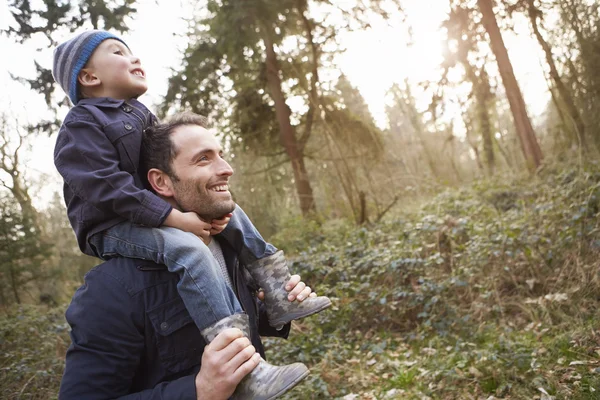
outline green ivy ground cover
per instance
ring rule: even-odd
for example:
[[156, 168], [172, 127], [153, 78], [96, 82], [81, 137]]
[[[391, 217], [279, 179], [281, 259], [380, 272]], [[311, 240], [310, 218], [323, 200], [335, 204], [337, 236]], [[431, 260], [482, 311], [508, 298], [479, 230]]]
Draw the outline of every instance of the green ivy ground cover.
[[599, 253], [600, 169], [593, 165], [584, 170], [573, 168], [548, 168], [536, 177], [481, 182], [469, 188], [441, 194], [417, 211], [390, 218], [384, 223], [358, 229], [335, 222], [312, 226], [310, 232], [285, 232], [285, 238], [298, 237], [298, 242], [287, 242], [289, 250], [298, 254], [292, 267], [323, 293], [335, 299], [335, 309], [295, 325], [296, 332], [288, 343], [269, 340], [269, 355], [279, 363], [300, 359], [311, 365], [312, 375], [289, 399], [545, 399], [600, 399], [600, 282]]
[[[308, 283], [334, 300], [334, 308], [295, 324], [290, 340], [267, 339], [267, 353], [273, 363], [303, 361], [311, 367], [311, 376], [286, 399], [541, 399], [600, 399], [600, 278], [599, 257], [600, 168], [593, 165], [584, 169], [549, 166], [535, 177], [480, 182], [469, 188], [442, 193], [417, 210], [401, 212], [378, 224], [358, 228], [342, 221], [292, 222], [272, 240], [290, 256], [293, 271], [301, 274]], [[7, 310], [0, 318], [0, 391], [2, 398], [50, 399], [56, 397], [68, 338], [62, 307], [53, 310], [39, 305]]]

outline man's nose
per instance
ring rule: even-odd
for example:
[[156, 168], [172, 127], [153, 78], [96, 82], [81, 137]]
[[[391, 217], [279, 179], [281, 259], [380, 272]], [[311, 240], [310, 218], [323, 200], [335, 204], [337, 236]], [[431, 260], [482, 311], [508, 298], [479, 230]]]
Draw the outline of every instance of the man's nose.
[[131, 59], [131, 63], [134, 64], [141, 64], [140, 58], [136, 56], [134, 56], [132, 55], [130, 59]]
[[221, 158], [219, 160], [218, 170], [218, 174], [221, 176], [229, 176], [233, 175], [233, 171], [234, 172], [232, 168], [228, 162]]

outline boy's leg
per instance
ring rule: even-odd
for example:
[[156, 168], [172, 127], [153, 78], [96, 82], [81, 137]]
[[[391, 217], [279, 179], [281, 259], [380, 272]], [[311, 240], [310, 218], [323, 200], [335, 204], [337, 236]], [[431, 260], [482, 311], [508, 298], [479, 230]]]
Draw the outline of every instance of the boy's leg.
[[243, 311], [232, 289], [227, 283], [216, 260], [206, 245], [193, 234], [169, 227], [151, 228], [124, 222], [93, 236], [90, 242], [103, 258], [118, 255], [126, 257], [151, 260], [157, 263], [166, 265], [170, 271], [179, 274], [178, 290], [189, 312], [197, 326], [202, 330], [227, 317]]
[[255, 227], [241, 207], [237, 205], [227, 226], [220, 234], [234, 249], [239, 256], [241, 262], [245, 264], [249, 264], [261, 259], [275, 254], [278, 250], [271, 244], [266, 242]]
[[296, 301], [290, 302], [287, 297], [288, 292], [284, 289], [291, 277], [288, 266], [282, 251], [278, 251], [273, 245], [266, 243], [243, 210], [237, 204], [231, 219], [221, 234], [235, 250], [243, 264], [245, 264], [252, 277], [265, 292], [265, 302], [269, 324], [278, 329], [289, 322], [306, 317], [319, 312], [331, 306], [331, 300], [325, 296], [309, 297], [301, 302]]
[[270, 325], [278, 329], [292, 320], [297, 320], [317, 313], [330, 307], [332, 303], [328, 297], [324, 296], [308, 297], [301, 302], [297, 301], [289, 301], [288, 296], [288, 292], [285, 288], [291, 277], [283, 251], [280, 250], [273, 255], [259, 260], [247, 266], [249, 273], [264, 291], [266, 311]]

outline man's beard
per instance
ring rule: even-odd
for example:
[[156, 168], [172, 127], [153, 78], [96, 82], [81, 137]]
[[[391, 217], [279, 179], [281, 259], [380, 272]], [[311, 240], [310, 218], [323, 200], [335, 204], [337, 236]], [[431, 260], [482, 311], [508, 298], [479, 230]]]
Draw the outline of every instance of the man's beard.
[[[193, 181], [178, 181], [174, 183], [175, 199], [182, 210], [187, 212], [192, 211], [199, 215], [204, 221], [209, 222], [215, 219], [219, 219], [225, 215], [232, 212], [235, 208], [235, 202], [231, 198], [227, 200], [221, 200], [214, 198], [208, 190], [199, 190]], [[218, 195], [215, 191], [217, 197]]]

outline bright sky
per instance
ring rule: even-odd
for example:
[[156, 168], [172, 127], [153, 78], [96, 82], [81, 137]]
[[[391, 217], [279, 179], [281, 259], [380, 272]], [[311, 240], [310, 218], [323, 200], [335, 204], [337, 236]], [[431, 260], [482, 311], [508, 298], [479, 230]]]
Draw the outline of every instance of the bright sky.
[[[373, 23], [373, 29], [353, 33], [341, 39], [348, 50], [340, 57], [341, 69], [360, 90], [377, 122], [382, 127], [386, 125], [385, 109], [386, 93], [392, 82], [403, 82], [407, 77], [411, 82], [436, 81], [440, 78], [439, 66], [442, 58], [441, 49], [442, 34], [438, 27], [447, 14], [448, 0], [404, 0], [403, 4], [408, 18], [404, 23], [397, 17], [387, 23]], [[141, 59], [146, 70], [149, 83], [149, 92], [139, 100], [154, 108], [166, 91], [170, 68], [178, 63], [185, 41], [180, 35], [185, 31], [186, 25], [181, 19], [190, 13], [181, 0], [179, 5], [172, 0], [139, 0], [138, 12], [128, 34], [123, 36], [129, 46]], [[31, 93], [20, 84], [10, 79], [9, 72], [21, 76], [30, 77], [34, 75], [34, 59], [48, 68], [51, 64], [52, 52], [43, 40], [27, 46], [16, 44], [1, 35], [0, 40], [0, 52], [2, 59], [0, 66], [0, 111], [9, 110], [9, 115], [16, 115], [23, 123], [35, 121], [45, 114], [47, 108], [40, 96]], [[541, 66], [542, 54], [538, 44], [532, 37], [526, 19], [517, 20], [514, 33], [502, 32], [516, 74], [532, 117], [542, 115], [548, 100], [548, 93]], [[32, 145], [28, 165], [31, 180], [44, 180], [43, 191], [37, 194], [37, 199], [46, 199], [55, 191], [61, 191], [60, 177], [54, 171], [51, 154], [55, 138], [40, 138]], [[0, 29], [5, 29], [11, 20], [6, 0], [0, 0]], [[414, 46], [406, 47], [409, 40], [407, 23], [412, 29]], [[422, 96], [417, 98], [419, 107], [425, 108], [429, 98]], [[67, 32], [65, 39], [72, 36]]]

